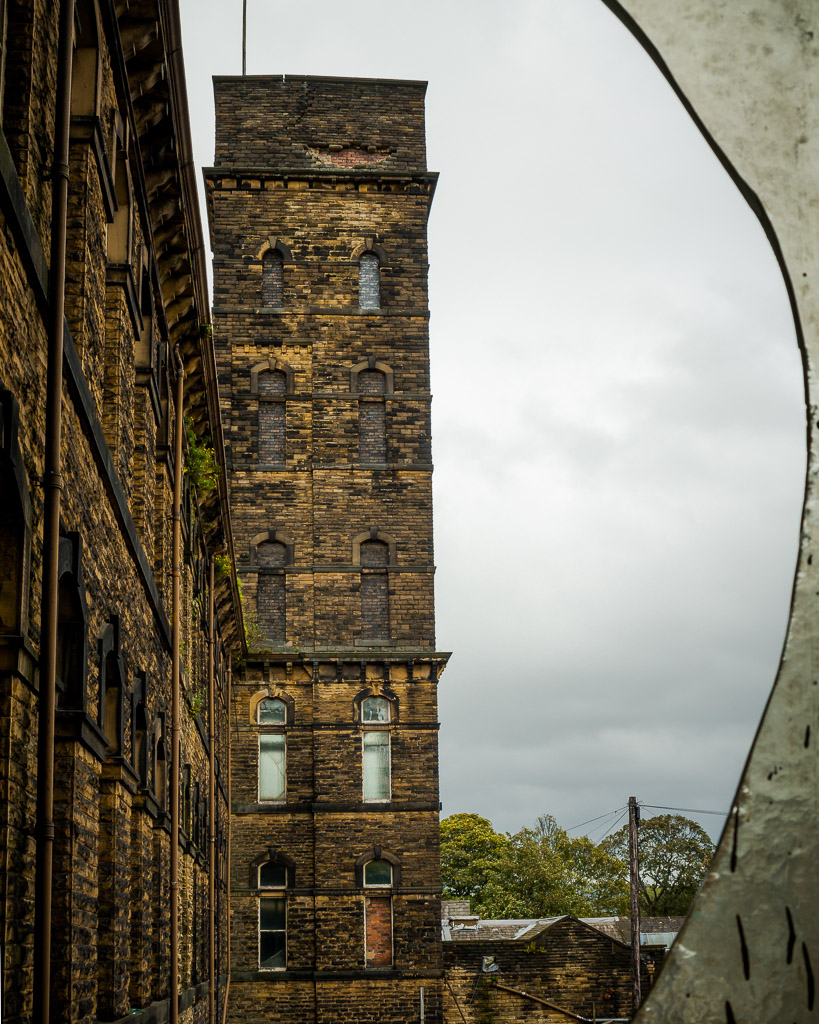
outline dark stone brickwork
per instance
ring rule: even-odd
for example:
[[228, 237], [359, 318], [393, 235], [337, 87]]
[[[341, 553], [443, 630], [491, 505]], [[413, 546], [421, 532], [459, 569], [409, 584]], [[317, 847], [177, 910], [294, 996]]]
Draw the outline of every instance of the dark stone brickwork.
[[286, 459], [286, 406], [284, 398], [286, 391], [286, 375], [279, 371], [266, 371], [259, 375], [258, 447], [259, 461], [262, 466], [276, 464], [284, 466]]
[[[171, 705], [170, 544], [173, 461], [169, 426], [175, 415], [170, 353], [178, 342], [186, 371], [185, 407], [197, 435], [211, 438], [221, 459], [215, 389], [207, 396], [202, 366], [214, 356], [200, 327], [207, 305], [205, 278], [191, 262], [200, 229], [184, 209], [179, 167], [185, 132], [170, 114], [169, 66], [173, 59], [165, 21], [153, 0], [140, 6], [141, 21], [109, 4], [98, 24], [91, 1], [82, 3], [72, 102], [62, 417], [59, 690], [56, 716], [51, 1021], [81, 1024], [119, 1020], [156, 1002], [166, 1005], [170, 992], [168, 767]], [[34, 993], [35, 852], [43, 560], [47, 260], [50, 244], [58, 8], [45, 0], [9, 0], [0, 26], [4, 98], [0, 143], [0, 567], [0, 936], [4, 1022], [30, 1024]], [[218, 492], [198, 496], [189, 479], [183, 530], [181, 759], [202, 794], [207, 794], [208, 750], [202, 695], [206, 679], [208, 642], [202, 611], [207, 602], [204, 565], [230, 534], [227, 513]], [[182, 835], [181, 988], [187, 1021], [201, 1021], [204, 1006], [207, 831]], [[228, 652], [238, 633], [229, 579], [217, 587], [217, 731], [215, 755], [225, 765], [228, 718], [225, 697]], [[199, 810], [212, 815], [220, 842], [229, 830], [225, 787], [219, 786], [215, 808]], [[227, 974], [225, 884], [220, 885], [220, 975]]]
[[[543, 1024], [564, 1024], [574, 1014], [584, 1019], [630, 1019], [632, 1015], [630, 948], [577, 919], [566, 917], [549, 926], [537, 926], [519, 940], [448, 941], [443, 944], [444, 962], [448, 984], [444, 997], [444, 1024], [479, 1024], [488, 1019], [504, 1024], [523, 1024], [529, 1020]], [[644, 949], [642, 953], [642, 992], [646, 996], [664, 958], [664, 949]], [[481, 967], [484, 957], [491, 957], [500, 967], [496, 974], [482, 974]], [[569, 1013], [561, 1013], [544, 1005], [540, 999]]]
[[[232, 509], [246, 602], [255, 602], [261, 619], [271, 615], [270, 580], [285, 588], [286, 630], [269, 651], [252, 654], [234, 685], [231, 1021], [291, 1024], [409, 1024], [419, 1019], [422, 986], [427, 1024], [440, 1024], [442, 1014], [438, 824], [437, 684], [447, 656], [435, 654], [434, 619], [426, 225], [435, 179], [425, 168], [423, 83], [249, 77], [216, 80], [217, 166], [205, 172], [214, 248], [214, 325], [225, 426], [230, 447]], [[286, 965], [260, 971], [258, 865], [268, 858], [288, 864]], [[286, 800], [273, 804], [258, 802], [259, 734], [255, 706], [268, 695], [286, 702]], [[270, 362], [293, 369], [286, 404], [286, 462], [267, 467], [262, 456], [263, 392], [252, 393], [251, 371]], [[383, 802], [364, 802], [362, 700], [377, 692], [390, 701], [390, 722], [377, 727], [389, 736], [391, 787]], [[273, 311], [265, 302], [263, 254], [267, 245], [285, 247], [283, 306]], [[281, 571], [250, 557], [253, 537], [287, 536], [294, 559]], [[393, 886], [375, 892], [362, 886], [365, 861], [393, 857]], [[360, 258], [375, 245], [389, 256], [359, 277]]]

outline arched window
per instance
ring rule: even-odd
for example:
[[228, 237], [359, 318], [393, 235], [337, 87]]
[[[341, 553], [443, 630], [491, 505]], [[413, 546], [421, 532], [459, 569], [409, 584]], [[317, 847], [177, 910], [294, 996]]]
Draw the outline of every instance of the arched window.
[[266, 890], [259, 898], [259, 970], [285, 970], [287, 965], [287, 899], [288, 871], [285, 864], [276, 862], [267, 862], [260, 865], [258, 871], [258, 886], [260, 890]]
[[362, 783], [363, 801], [368, 802], [385, 802], [391, 799], [391, 741], [390, 734], [391, 708], [390, 703], [385, 697], [373, 696], [363, 699], [361, 706], [362, 732]]
[[8, 390], [0, 390], [0, 494], [4, 495], [0, 507], [0, 634], [26, 634], [28, 619], [28, 606], [31, 506], [25, 472], [17, 440], [18, 410], [16, 399]]
[[154, 796], [161, 811], [166, 811], [168, 807], [167, 778], [167, 742], [165, 734], [165, 722], [164, 713], [161, 712], [155, 725], [153, 759], [154, 775], [153, 786]]
[[359, 308], [364, 309], [381, 309], [380, 261], [379, 256], [372, 252], [364, 252], [359, 259]]
[[376, 369], [361, 370], [357, 375], [357, 388], [359, 396], [359, 459], [361, 463], [382, 464], [387, 462], [386, 437], [386, 404], [384, 398], [386, 391], [386, 378], [384, 373]]
[[86, 678], [88, 658], [88, 647], [86, 629], [87, 618], [81, 569], [81, 541], [78, 534], [73, 533], [60, 538], [57, 643], [57, 673], [58, 703], [60, 710], [86, 710]]
[[364, 865], [363, 880], [365, 887], [392, 887], [393, 881], [393, 869], [392, 865], [389, 861], [382, 859], [369, 861]]
[[146, 675], [140, 672], [132, 687], [131, 697], [132, 764], [137, 774], [141, 788], [148, 786], [148, 726], [146, 708], [148, 684]]
[[283, 570], [288, 561], [287, 545], [278, 541], [266, 541], [257, 545], [255, 552], [259, 570], [257, 588], [257, 612], [261, 632], [266, 640], [276, 642], [284, 642], [286, 634], [286, 578]]
[[[392, 899], [390, 895], [375, 895], [366, 894], [364, 899], [365, 919], [365, 967], [370, 968], [381, 968], [393, 966], [393, 938]], [[393, 884], [393, 866], [385, 859], [375, 859], [365, 863], [363, 871], [363, 883], [365, 888], [391, 889]]]
[[266, 698], [259, 702], [257, 712], [259, 724], [269, 724], [282, 725], [286, 724], [287, 716], [287, 711], [285, 703], [280, 698]]
[[269, 308], [281, 308], [283, 304], [284, 279], [283, 270], [284, 261], [281, 253], [275, 249], [267, 249], [262, 258], [262, 306]]
[[191, 797], [191, 768], [190, 764], [186, 764], [182, 770], [182, 795], [181, 826], [183, 832], [190, 838], [191, 836], [191, 810], [192, 806]]
[[124, 714], [124, 691], [122, 669], [120, 657], [119, 623], [116, 617], [111, 622], [107, 623], [100, 634], [98, 641], [100, 695], [99, 716], [99, 724], [107, 740], [106, 756], [111, 757], [121, 756], [123, 752]]
[[259, 734], [258, 796], [260, 802], [280, 802], [286, 799], [286, 741], [287, 707], [280, 698], [265, 698], [258, 704], [257, 717], [259, 725], [267, 728]]
[[258, 373], [258, 393], [259, 397], [258, 418], [258, 451], [259, 463], [263, 465], [284, 465], [286, 461], [286, 410], [287, 374], [278, 370], [269, 370]]
[[362, 568], [361, 589], [361, 638], [363, 642], [371, 642], [384, 643], [389, 641], [389, 591], [387, 567], [389, 563], [389, 549], [387, 544], [379, 540], [369, 540], [360, 544], [360, 564]]

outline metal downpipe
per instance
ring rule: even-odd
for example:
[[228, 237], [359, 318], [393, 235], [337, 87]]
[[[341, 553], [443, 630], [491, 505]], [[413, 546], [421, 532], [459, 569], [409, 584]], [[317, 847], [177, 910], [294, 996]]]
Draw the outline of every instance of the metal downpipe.
[[209, 999], [208, 1018], [209, 1024], [216, 1024], [216, 977], [215, 944], [216, 920], [215, 916], [216, 888], [215, 868], [216, 860], [216, 797], [215, 774], [215, 711], [214, 702], [215, 646], [214, 619], [215, 557], [211, 555], [209, 561], [208, 634], [208, 733], [209, 755], [209, 793], [208, 797], [209, 819], [208, 900], [208, 957]]
[[227, 714], [227, 792], [228, 802], [227, 825], [227, 852], [226, 865], [227, 887], [226, 898], [227, 918], [226, 922], [227, 974], [224, 1001], [223, 1024], [227, 1023], [231, 970], [231, 832], [232, 810], [231, 775], [231, 742], [232, 688], [232, 655], [228, 654], [228, 660], [226, 694]]
[[174, 451], [172, 565], [172, 703], [170, 793], [171, 801], [170, 872], [171, 914], [170, 931], [170, 1024], [178, 1024], [179, 996], [179, 794], [180, 772], [180, 655], [181, 613], [180, 590], [181, 575], [182, 459], [184, 420], [184, 368], [178, 346], [174, 350], [176, 377]]
[[54, 753], [59, 583], [58, 575], [61, 496], [62, 377], [69, 165], [69, 138], [73, 43], [74, 0], [61, 0], [59, 12], [54, 153], [52, 173], [52, 205], [47, 328], [46, 430], [45, 439], [42, 609], [38, 719], [37, 812], [34, 957], [33, 970], [34, 994], [34, 1021], [38, 1024], [50, 1024], [53, 847], [54, 843]]

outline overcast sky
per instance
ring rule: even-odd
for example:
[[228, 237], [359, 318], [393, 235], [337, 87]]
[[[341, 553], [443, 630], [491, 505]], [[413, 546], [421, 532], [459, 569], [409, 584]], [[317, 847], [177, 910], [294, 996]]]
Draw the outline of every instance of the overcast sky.
[[[428, 165], [442, 174], [429, 221], [438, 646], [454, 653], [440, 685], [442, 813], [474, 811], [512, 832], [549, 812], [567, 828], [623, 806], [630, 794], [651, 805], [727, 810], [777, 666], [788, 615], [806, 463], [802, 372], [784, 285], [763, 231], [652, 63], [600, 0], [390, 0], [363, 5], [248, 0], [248, 74], [312, 74], [427, 79]], [[196, 160], [208, 166], [213, 158], [212, 75], [241, 72], [241, 0], [181, 0]], [[615, 821], [609, 817], [580, 830], [598, 839]], [[722, 819], [698, 817], [715, 836]]]

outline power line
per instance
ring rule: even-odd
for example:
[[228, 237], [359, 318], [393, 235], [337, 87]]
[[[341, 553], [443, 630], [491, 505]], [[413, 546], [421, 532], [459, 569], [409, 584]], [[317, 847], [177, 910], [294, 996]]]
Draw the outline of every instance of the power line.
[[612, 824], [606, 832], [602, 835], [598, 841], [598, 843], [602, 842], [616, 827], [626, 816], [628, 812], [628, 808], [624, 808], [622, 813]]
[[669, 807], [660, 805], [651, 805], [644, 803], [640, 803], [639, 807], [645, 807], [651, 809], [660, 809], [674, 811], [680, 811], [685, 813], [704, 814], [718, 815], [719, 816], [727, 817], [730, 812], [708, 810], [673, 807]]
[[621, 807], [573, 826], [566, 829], [567, 832], [570, 832], [585, 825], [601, 820], [601, 819], [610, 817], [625, 809]]
[[605, 821], [601, 824], [596, 826], [587, 833], [588, 838], [592, 838], [591, 834], [601, 829], [606, 829], [605, 833], [600, 838], [599, 842], [614, 829], [627, 813], [627, 808], [620, 808], [616, 811], [612, 812], [613, 822], [609, 823]]

